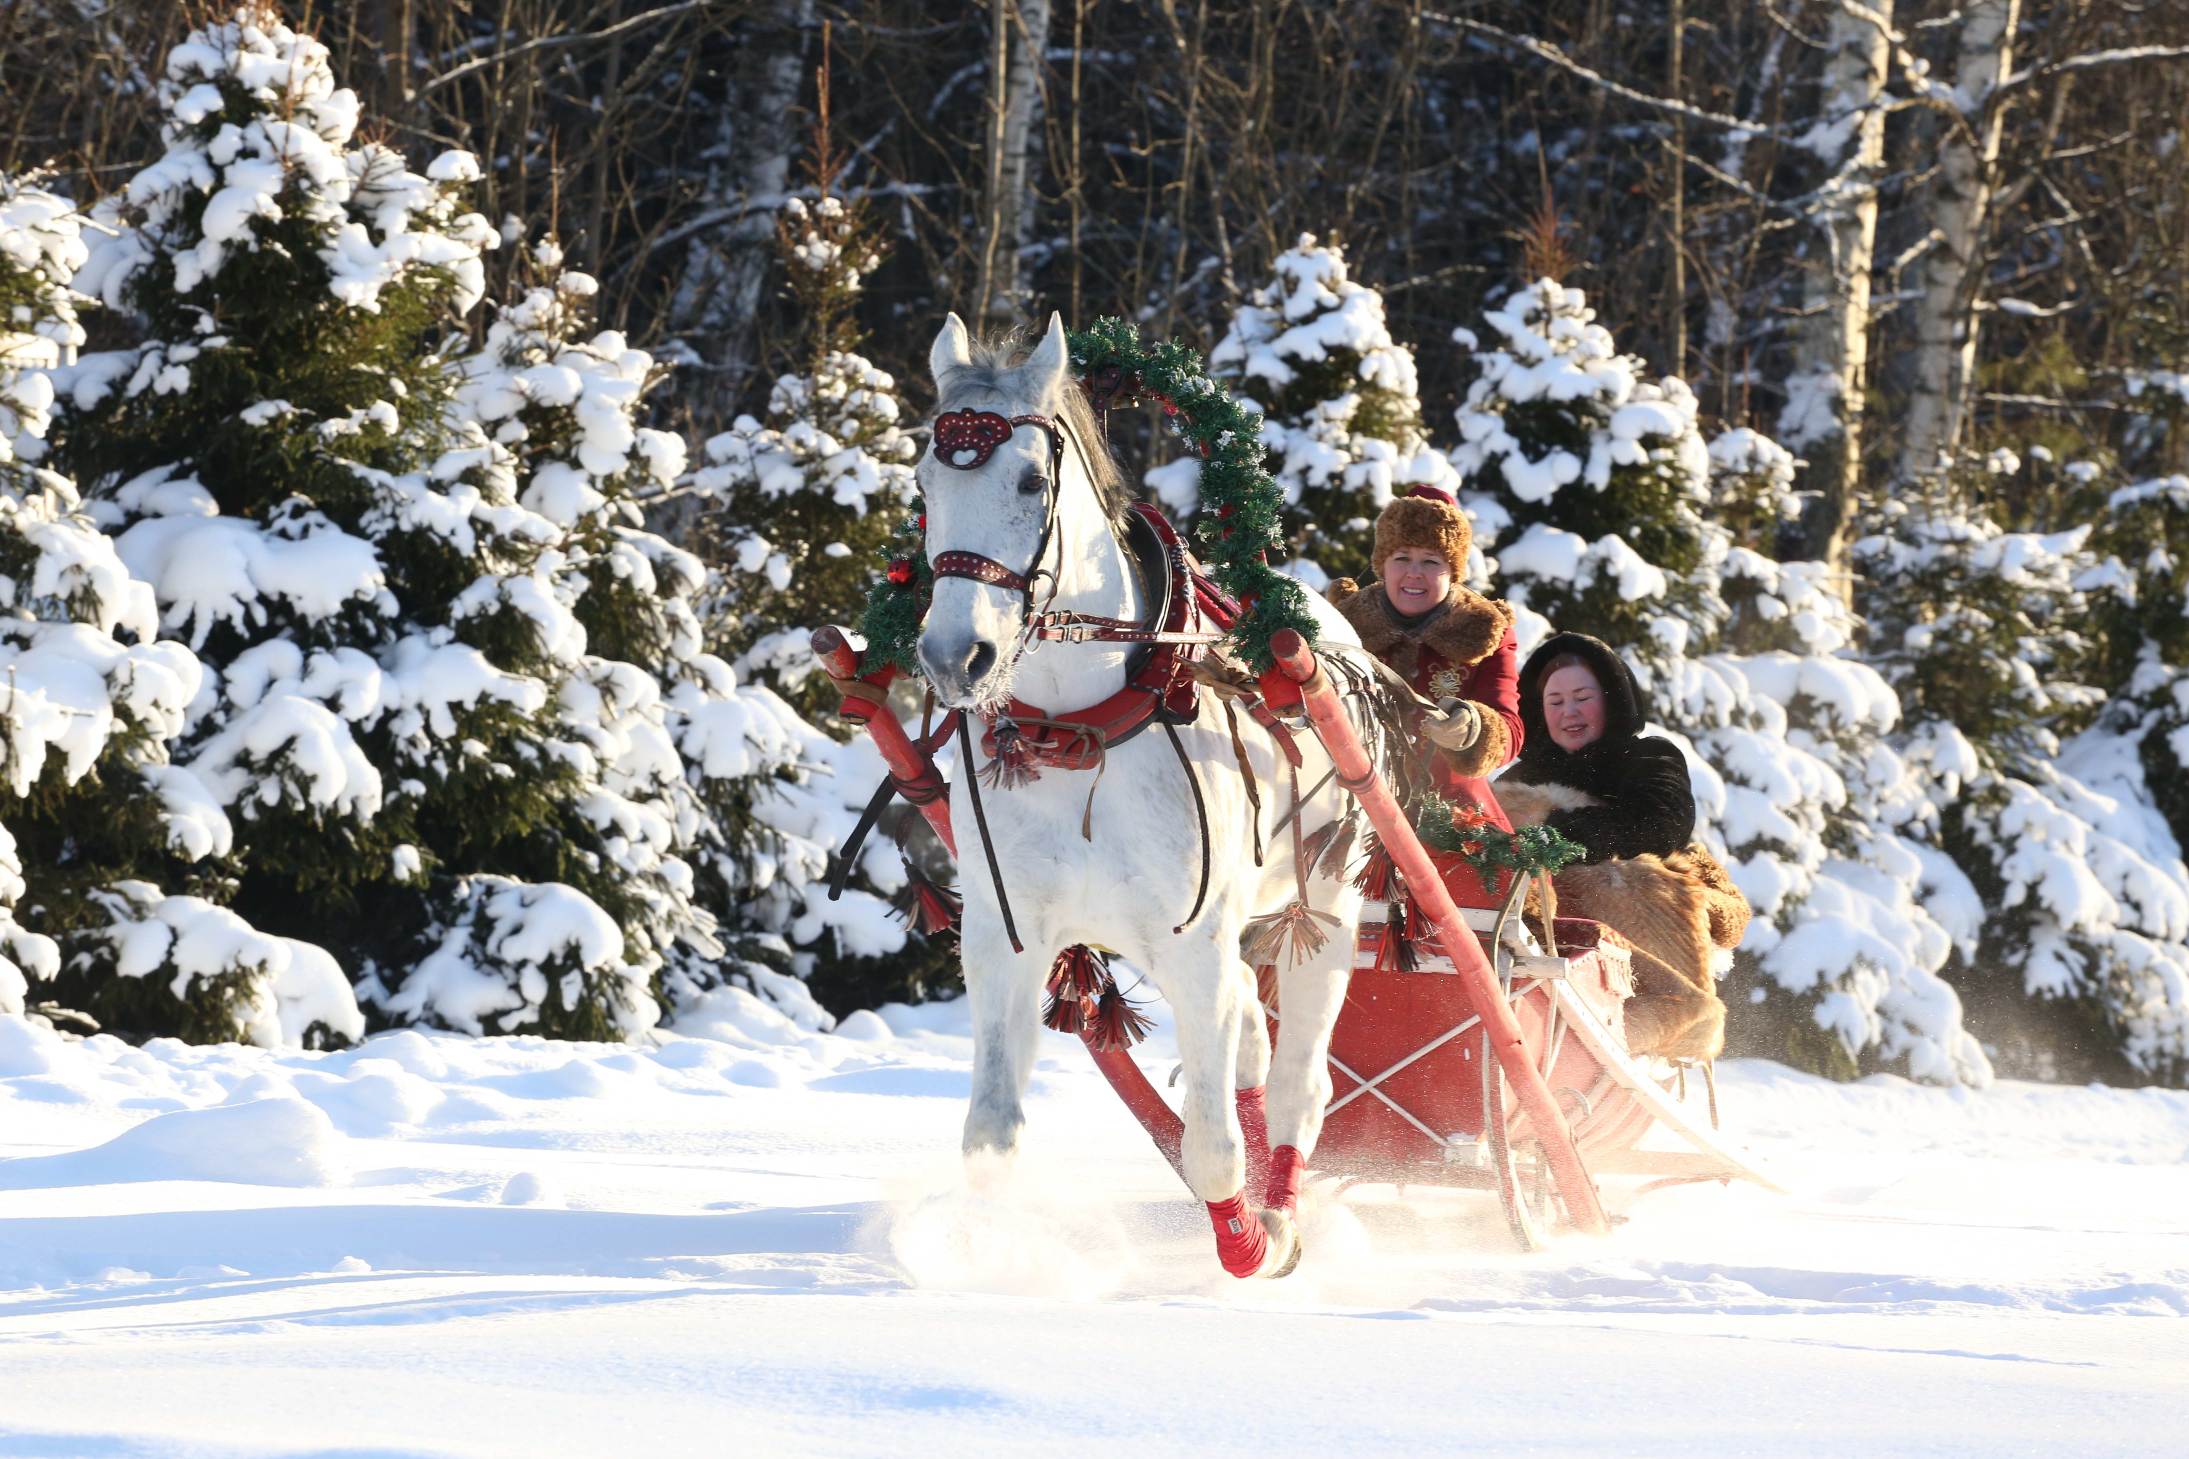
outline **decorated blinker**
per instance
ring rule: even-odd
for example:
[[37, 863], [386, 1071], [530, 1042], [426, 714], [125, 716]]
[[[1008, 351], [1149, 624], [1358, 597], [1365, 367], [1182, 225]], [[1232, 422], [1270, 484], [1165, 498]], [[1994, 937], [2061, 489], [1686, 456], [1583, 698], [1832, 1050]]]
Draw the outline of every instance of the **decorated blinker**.
[[937, 417], [932, 430], [932, 454], [942, 464], [960, 470], [973, 470], [984, 466], [997, 448], [1009, 440], [1015, 428], [1011, 420], [995, 412], [962, 410], [945, 413]]

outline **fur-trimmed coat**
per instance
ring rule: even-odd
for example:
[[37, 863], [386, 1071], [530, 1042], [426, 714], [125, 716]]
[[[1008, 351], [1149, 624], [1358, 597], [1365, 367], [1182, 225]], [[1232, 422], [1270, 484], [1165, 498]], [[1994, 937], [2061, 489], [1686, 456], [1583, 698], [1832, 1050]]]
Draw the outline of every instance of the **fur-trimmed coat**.
[[1521, 750], [1524, 736], [1519, 701], [1517, 643], [1510, 606], [1482, 596], [1455, 582], [1442, 606], [1410, 619], [1396, 613], [1379, 583], [1339, 578], [1326, 589], [1326, 597], [1358, 632], [1364, 647], [1377, 656], [1423, 698], [1432, 702], [1451, 696], [1474, 704], [1483, 731], [1469, 751], [1454, 753], [1422, 742], [1442, 793], [1456, 792], [1458, 779], [1482, 777], [1510, 762]]

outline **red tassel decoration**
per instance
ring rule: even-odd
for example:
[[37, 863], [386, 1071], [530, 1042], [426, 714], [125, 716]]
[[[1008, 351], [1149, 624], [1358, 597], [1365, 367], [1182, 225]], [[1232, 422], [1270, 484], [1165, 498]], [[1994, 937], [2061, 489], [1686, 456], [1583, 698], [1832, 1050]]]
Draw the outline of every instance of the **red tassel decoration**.
[[956, 930], [962, 913], [962, 898], [953, 889], [940, 885], [926, 876], [911, 861], [905, 860], [906, 885], [892, 899], [893, 909], [902, 921], [920, 936], [929, 938]]
[[1043, 1024], [1054, 1031], [1076, 1035], [1081, 1034], [1088, 1012], [1095, 1006], [1093, 1002], [1072, 998], [1052, 998], [1044, 1005]]
[[1382, 971], [1414, 972], [1418, 970], [1419, 961], [1415, 942], [1408, 932], [1408, 903], [1402, 900], [1391, 904], [1383, 938], [1379, 947], [1375, 967]]
[[1266, 1011], [1271, 1014], [1279, 1013], [1279, 998], [1280, 982], [1277, 970], [1273, 964], [1264, 963], [1255, 966], [1258, 998]]
[[1394, 861], [1385, 850], [1376, 834], [1370, 831], [1363, 839], [1364, 861], [1354, 876], [1354, 883], [1368, 901], [1391, 901], [1397, 894], [1397, 873]]
[[992, 759], [980, 772], [982, 782], [991, 788], [1010, 789], [1024, 785], [1038, 778], [1039, 770], [1033, 749], [1016, 723], [1008, 719], [999, 719], [987, 737], [991, 748]]
[[1302, 837], [1299, 844], [1299, 864], [1311, 869], [1316, 867], [1338, 837], [1345, 824], [1342, 820], [1335, 820]]
[[1096, 1017], [1100, 1000], [1114, 989], [1114, 980], [1102, 955], [1083, 945], [1073, 945], [1058, 955], [1047, 983], [1048, 997], [1043, 1010], [1043, 1023], [1058, 1032], [1078, 1033]]
[[1332, 834], [1319, 855], [1311, 855], [1309, 859], [1317, 874], [1335, 880], [1341, 879], [1354, 842], [1357, 825], [1348, 816], [1332, 823]]
[[1145, 1037], [1153, 1022], [1113, 984], [1097, 1001], [1093, 1015], [1087, 1022], [1085, 1037], [1091, 1046], [1101, 1051], [1120, 1051], [1131, 1047]]

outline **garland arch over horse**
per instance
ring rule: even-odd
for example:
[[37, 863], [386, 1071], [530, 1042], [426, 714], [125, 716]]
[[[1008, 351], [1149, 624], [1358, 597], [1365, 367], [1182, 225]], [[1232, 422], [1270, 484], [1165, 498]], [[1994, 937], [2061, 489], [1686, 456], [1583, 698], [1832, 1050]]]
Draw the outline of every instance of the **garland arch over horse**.
[[[1211, 647], [1229, 634], [1251, 671], [1266, 667], [1272, 634], [1307, 629], [1330, 660], [1359, 659], [1357, 639], [1335, 612], [1261, 561], [1277, 537], [1275, 488], [1259, 465], [1258, 420], [1238, 412], [1190, 411], [1186, 432], [1205, 455], [1204, 496], [1217, 510], [1201, 527], [1222, 584], [1254, 595], [1244, 610], [1207, 578], [1157, 513], [1125, 501], [1059, 315], [1023, 362], [974, 341], [953, 313], [929, 352], [939, 400], [933, 443], [916, 468], [923, 501], [917, 554], [898, 563], [868, 617], [869, 657], [920, 670], [954, 718], [962, 770], [948, 790], [952, 824], [979, 828], [990, 876], [963, 876], [962, 962], [974, 1019], [974, 1082], [963, 1142], [968, 1157], [1009, 1156], [1017, 1146], [1045, 995], [1091, 1002], [1096, 985], [1073, 950], [1106, 948], [1143, 969], [1174, 1011], [1183, 1077], [1182, 1176], [1210, 1213], [1220, 1259], [1234, 1276], [1283, 1275], [1300, 1256], [1292, 1209], [1331, 1089], [1325, 1053], [1351, 968], [1360, 895], [1343, 874], [1352, 810], [1321, 744], [1199, 686]], [[1153, 370], [1171, 395], [1222, 396], [1188, 352], [1167, 346]], [[1248, 949], [1274, 964], [1284, 1016], [1273, 1048]], [[1265, 808], [1258, 786], [1290, 792]]]

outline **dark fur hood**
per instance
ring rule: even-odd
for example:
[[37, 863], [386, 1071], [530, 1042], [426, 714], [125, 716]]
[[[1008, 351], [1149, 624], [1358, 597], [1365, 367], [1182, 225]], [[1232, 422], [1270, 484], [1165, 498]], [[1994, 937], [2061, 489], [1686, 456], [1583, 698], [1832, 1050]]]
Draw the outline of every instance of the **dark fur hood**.
[[1415, 624], [1408, 624], [1392, 610], [1379, 582], [1361, 584], [1350, 578], [1338, 578], [1326, 589], [1325, 596], [1360, 635], [1364, 649], [1387, 661], [1400, 646], [1411, 641], [1438, 655], [1457, 670], [1471, 667], [1492, 655], [1513, 623], [1513, 610], [1504, 602], [1484, 597], [1455, 582], [1442, 606]]
[[1632, 670], [1615, 650], [1598, 638], [1577, 632], [1559, 632], [1544, 641], [1528, 657], [1519, 676], [1519, 695], [1526, 747], [1524, 754], [1543, 759], [1561, 755], [1548, 733], [1542, 705], [1542, 687], [1551, 663], [1570, 654], [1587, 663], [1603, 690], [1606, 710], [1605, 741], [1620, 741], [1639, 733], [1646, 722], [1641, 691]]

